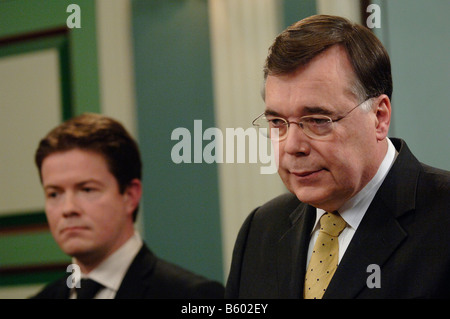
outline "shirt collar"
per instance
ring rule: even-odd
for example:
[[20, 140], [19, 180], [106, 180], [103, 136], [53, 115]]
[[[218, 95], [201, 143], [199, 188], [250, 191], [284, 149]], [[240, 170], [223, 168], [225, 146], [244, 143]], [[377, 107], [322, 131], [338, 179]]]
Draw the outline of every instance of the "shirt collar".
[[142, 246], [143, 242], [138, 232], [135, 231], [134, 235], [128, 239], [129, 240], [87, 275], [83, 274], [80, 276], [84, 278], [88, 277], [96, 281], [105, 287], [117, 292], [124, 277], [127, 270]]
[[[341, 216], [349, 226], [355, 229], [358, 227], [373, 198], [381, 185], [395, 160], [398, 154], [398, 153], [389, 138], [386, 138], [388, 145], [388, 149], [384, 158], [378, 169], [377, 173], [375, 175], [363, 189], [347, 201], [339, 210]], [[315, 230], [322, 215], [326, 213], [323, 209], [317, 208], [316, 221], [312, 231]]]

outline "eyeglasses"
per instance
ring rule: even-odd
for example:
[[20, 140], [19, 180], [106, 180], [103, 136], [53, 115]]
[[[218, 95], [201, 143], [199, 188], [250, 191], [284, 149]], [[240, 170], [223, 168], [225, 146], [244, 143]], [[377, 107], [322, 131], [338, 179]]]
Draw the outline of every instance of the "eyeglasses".
[[367, 98], [366, 100], [357, 105], [345, 114], [337, 119], [334, 120], [326, 115], [310, 115], [301, 117], [298, 122], [288, 121], [283, 118], [264, 113], [260, 114], [257, 118], [252, 121], [252, 125], [258, 128], [263, 135], [272, 140], [279, 141], [284, 140], [287, 136], [290, 124], [297, 124], [304, 132], [307, 136], [313, 139], [322, 140], [326, 139], [332, 132], [334, 128], [334, 124], [347, 116], [360, 105], [367, 101]]

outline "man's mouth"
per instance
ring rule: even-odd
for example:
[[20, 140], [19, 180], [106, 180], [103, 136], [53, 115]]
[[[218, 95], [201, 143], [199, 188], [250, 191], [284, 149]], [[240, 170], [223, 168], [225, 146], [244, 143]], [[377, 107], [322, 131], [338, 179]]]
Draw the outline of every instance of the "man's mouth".
[[317, 178], [325, 169], [322, 168], [320, 169], [307, 170], [291, 171], [290, 173], [300, 180], [305, 181], [311, 180]]
[[77, 232], [89, 229], [85, 226], [68, 226], [63, 228], [62, 228], [60, 232], [61, 234], [66, 233]]

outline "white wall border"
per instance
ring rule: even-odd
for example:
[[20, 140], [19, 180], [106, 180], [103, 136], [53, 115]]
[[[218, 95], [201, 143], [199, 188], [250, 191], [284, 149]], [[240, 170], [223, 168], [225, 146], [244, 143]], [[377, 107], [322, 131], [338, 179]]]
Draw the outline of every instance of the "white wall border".
[[[281, 19], [280, 1], [274, 0], [209, 0], [209, 17], [210, 21], [216, 126], [225, 132], [226, 128], [251, 128], [251, 121], [264, 110], [264, 103], [260, 95], [263, 78], [262, 68], [270, 45], [280, 31]], [[281, 193], [286, 192], [278, 174], [261, 175], [259, 171], [261, 164], [218, 164], [224, 269], [225, 278], [227, 278], [231, 261], [232, 252], [238, 231], [247, 215], [255, 208]]]

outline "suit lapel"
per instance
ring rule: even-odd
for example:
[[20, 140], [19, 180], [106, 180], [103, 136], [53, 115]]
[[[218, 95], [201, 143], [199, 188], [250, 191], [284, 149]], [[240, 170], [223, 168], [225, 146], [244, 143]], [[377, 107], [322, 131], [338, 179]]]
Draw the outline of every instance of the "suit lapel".
[[70, 291], [71, 291], [67, 284], [67, 282], [68, 276], [65, 276], [59, 283], [56, 287], [54, 292], [54, 296], [50, 298], [59, 299], [69, 299], [70, 297]]
[[293, 226], [285, 233], [277, 244], [277, 269], [278, 281], [279, 297], [284, 299], [291, 298], [301, 298], [301, 294], [303, 290], [306, 264], [306, 260], [311, 231], [315, 221], [316, 215], [316, 211], [314, 207], [305, 204], [301, 204], [291, 213], [290, 218]]
[[382, 267], [385, 262], [407, 236], [407, 235], [385, 205], [375, 201], [368, 210], [344, 255], [338, 268], [330, 283], [323, 298], [355, 298], [360, 291], [367, 286], [367, 278], [371, 275], [367, 271], [367, 267], [372, 264]]
[[342, 259], [340, 264], [323, 298], [355, 298], [361, 290], [367, 287], [367, 279], [370, 275], [366, 268], [373, 263], [382, 268], [384, 263], [388, 259], [407, 236], [398, 219], [406, 213], [412, 211], [415, 207], [415, 194], [417, 182], [420, 171], [420, 164], [411, 153], [403, 141], [395, 139], [391, 139], [399, 152], [398, 157], [373, 200], [366, 213]]
[[151, 252], [145, 244], [143, 245], [130, 266], [120, 286], [115, 298], [120, 299], [124, 298], [133, 299], [142, 298], [145, 291], [148, 287], [144, 285], [144, 278], [150, 275], [154, 268], [156, 261], [156, 257]]

